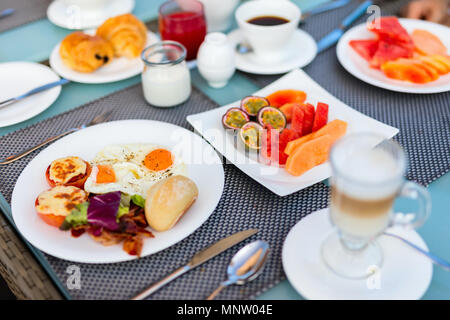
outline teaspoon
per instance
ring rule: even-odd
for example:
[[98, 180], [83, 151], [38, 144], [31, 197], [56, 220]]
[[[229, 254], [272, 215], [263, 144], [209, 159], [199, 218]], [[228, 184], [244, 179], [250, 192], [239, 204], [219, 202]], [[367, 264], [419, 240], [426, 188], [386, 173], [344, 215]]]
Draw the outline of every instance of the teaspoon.
[[247, 245], [240, 249], [233, 257], [227, 269], [228, 279], [221, 284], [206, 300], [213, 300], [223, 289], [230, 285], [235, 284], [242, 285], [255, 279], [262, 271], [268, 255], [269, 253], [269, 245], [264, 241], [258, 240]]

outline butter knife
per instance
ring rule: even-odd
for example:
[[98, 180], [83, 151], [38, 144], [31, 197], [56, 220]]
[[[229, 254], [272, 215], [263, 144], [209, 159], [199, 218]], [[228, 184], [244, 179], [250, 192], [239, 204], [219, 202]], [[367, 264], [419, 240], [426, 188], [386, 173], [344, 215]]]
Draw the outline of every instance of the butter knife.
[[338, 41], [342, 36], [347, 28], [352, 24], [359, 18], [365, 14], [368, 7], [374, 3], [371, 1], [365, 1], [360, 5], [349, 15], [343, 20], [340, 26], [318, 41], [317, 46], [319, 53], [329, 48], [338, 42]]
[[134, 297], [133, 296], [132, 300], [142, 300], [156, 291], [171, 281], [175, 279], [190, 270], [204, 263], [214, 257], [244, 240], [257, 233], [259, 231], [256, 229], [249, 229], [244, 231], [238, 232], [221, 240], [210, 246], [196, 253], [188, 263], [184, 266], [176, 270], [169, 275], [157, 282], [153, 284], [148, 288]]
[[46, 84], [33, 89], [23, 94], [16, 97], [11, 98], [4, 101], [0, 102], [0, 108], [6, 107], [7, 106], [20, 100], [35, 94], [52, 88], [57, 86], [67, 84], [65, 83], [71, 82], [68, 80], [63, 78], [57, 81]]

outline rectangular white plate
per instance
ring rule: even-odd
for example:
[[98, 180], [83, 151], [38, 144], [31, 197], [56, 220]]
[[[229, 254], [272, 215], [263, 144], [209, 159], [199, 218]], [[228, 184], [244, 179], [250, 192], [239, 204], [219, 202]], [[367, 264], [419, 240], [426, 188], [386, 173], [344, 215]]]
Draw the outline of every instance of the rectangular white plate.
[[[287, 173], [284, 169], [266, 165], [256, 161], [257, 154], [246, 155], [244, 150], [235, 147], [233, 135], [226, 132], [222, 125], [222, 116], [230, 107], [239, 107], [241, 101], [237, 101], [228, 105], [205, 112], [188, 116], [187, 120], [201, 136], [228, 160], [249, 176], [273, 192], [281, 196], [285, 196], [331, 177], [331, 168], [328, 162], [315, 167], [299, 177], [295, 177]], [[259, 96], [266, 96], [278, 90], [285, 89], [292, 89], [301, 90], [307, 93], [307, 101], [316, 106], [319, 101], [329, 104], [329, 120], [340, 119], [348, 122], [348, 129], [346, 135], [359, 132], [370, 132], [375, 133], [386, 139], [391, 138], [397, 134], [399, 130], [371, 118], [353, 109], [337, 99], [316, 83], [302, 70], [298, 69], [291, 72], [264, 88], [253, 94]]]

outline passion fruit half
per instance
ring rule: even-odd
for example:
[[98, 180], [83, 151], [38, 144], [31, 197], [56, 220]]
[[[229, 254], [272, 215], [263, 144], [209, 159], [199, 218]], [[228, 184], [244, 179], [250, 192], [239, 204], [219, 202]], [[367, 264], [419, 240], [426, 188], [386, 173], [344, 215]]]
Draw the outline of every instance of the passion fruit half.
[[242, 126], [239, 132], [239, 136], [241, 140], [248, 149], [253, 150], [259, 150], [261, 147], [261, 142], [263, 130], [263, 127], [259, 124], [255, 122], [248, 122]]
[[266, 98], [257, 96], [247, 96], [241, 100], [241, 109], [245, 111], [248, 115], [252, 116], [256, 116], [261, 108], [268, 106], [269, 106], [269, 102]]
[[257, 120], [260, 125], [264, 127], [265, 126], [270, 124], [271, 128], [281, 130], [285, 128], [287, 124], [287, 120], [285, 114], [279, 109], [271, 106], [267, 106], [260, 109], [257, 115]]
[[223, 115], [222, 120], [223, 127], [226, 129], [232, 129], [236, 130], [240, 129], [243, 125], [250, 121], [249, 115], [244, 111], [240, 108], [234, 107], [235, 108], [231, 108]]

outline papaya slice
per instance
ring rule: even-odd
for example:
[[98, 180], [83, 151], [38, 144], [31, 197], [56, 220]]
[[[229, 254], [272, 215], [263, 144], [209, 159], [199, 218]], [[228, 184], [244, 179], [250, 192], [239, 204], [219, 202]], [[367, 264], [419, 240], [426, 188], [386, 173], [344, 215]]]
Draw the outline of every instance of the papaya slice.
[[284, 151], [286, 154], [291, 155], [294, 151], [296, 149], [303, 144], [311, 140], [319, 137], [325, 135], [330, 135], [334, 142], [341, 137], [346, 133], [348, 124], [342, 120], [338, 119], [331, 121], [327, 124], [317, 131], [311, 133], [302, 137], [289, 142], [286, 147]]
[[416, 50], [420, 53], [424, 55], [447, 55], [447, 49], [445, 45], [441, 42], [440, 38], [433, 34], [425, 30], [415, 29], [411, 34], [412, 39]]
[[394, 79], [413, 82], [414, 83], [426, 83], [432, 81], [431, 77], [424, 68], [422, 68], [409, 59], [398, 59], [394, 61], [387, 61], [381, 66], [381, 70], [384, 72], [387, 77]]
[[435, 69], [439, 75], [444, 75], [450, 72], [450, 68], [449, 70], [446, 65], [439, 61], [432, 58], [433, 57], [427, 56], [419, 56], [418, 59], [420, 59], [422, 62], [430, 67]]
[[368, 39], [366, 40], [353, 40], [349, 41], [349, 45], [363, 58], [367, 61], [370, 62], [378, 48], [378, 39]]
[[306, 99], [307, 95], [304, 91], [291, 89], [287, 89], [283, 90], [279, 90], [273, 93], [266, 97], [266, 99], [268, 99], [271, 106], [279, 108], [285, 104], [290, 103], [296, 103], [303, 104]]
[[450, 72], [450, 58], [446, 57], [447, 56], [436, 55], [432, 55], [431, 57], [432, 59], [441, 63], [445, 65], [447, 69], [448, 72]]
[[295, 176], [299, 176], [316, 166], [321, 164], [327, 161], [329, 155], [329, 151], [333, 142], [333, 138], [327, 134], [322, 136], [318, 137], [307, 142], [296, 148], [294, 152], [288, 157], [285, 168], [288, 173]]

